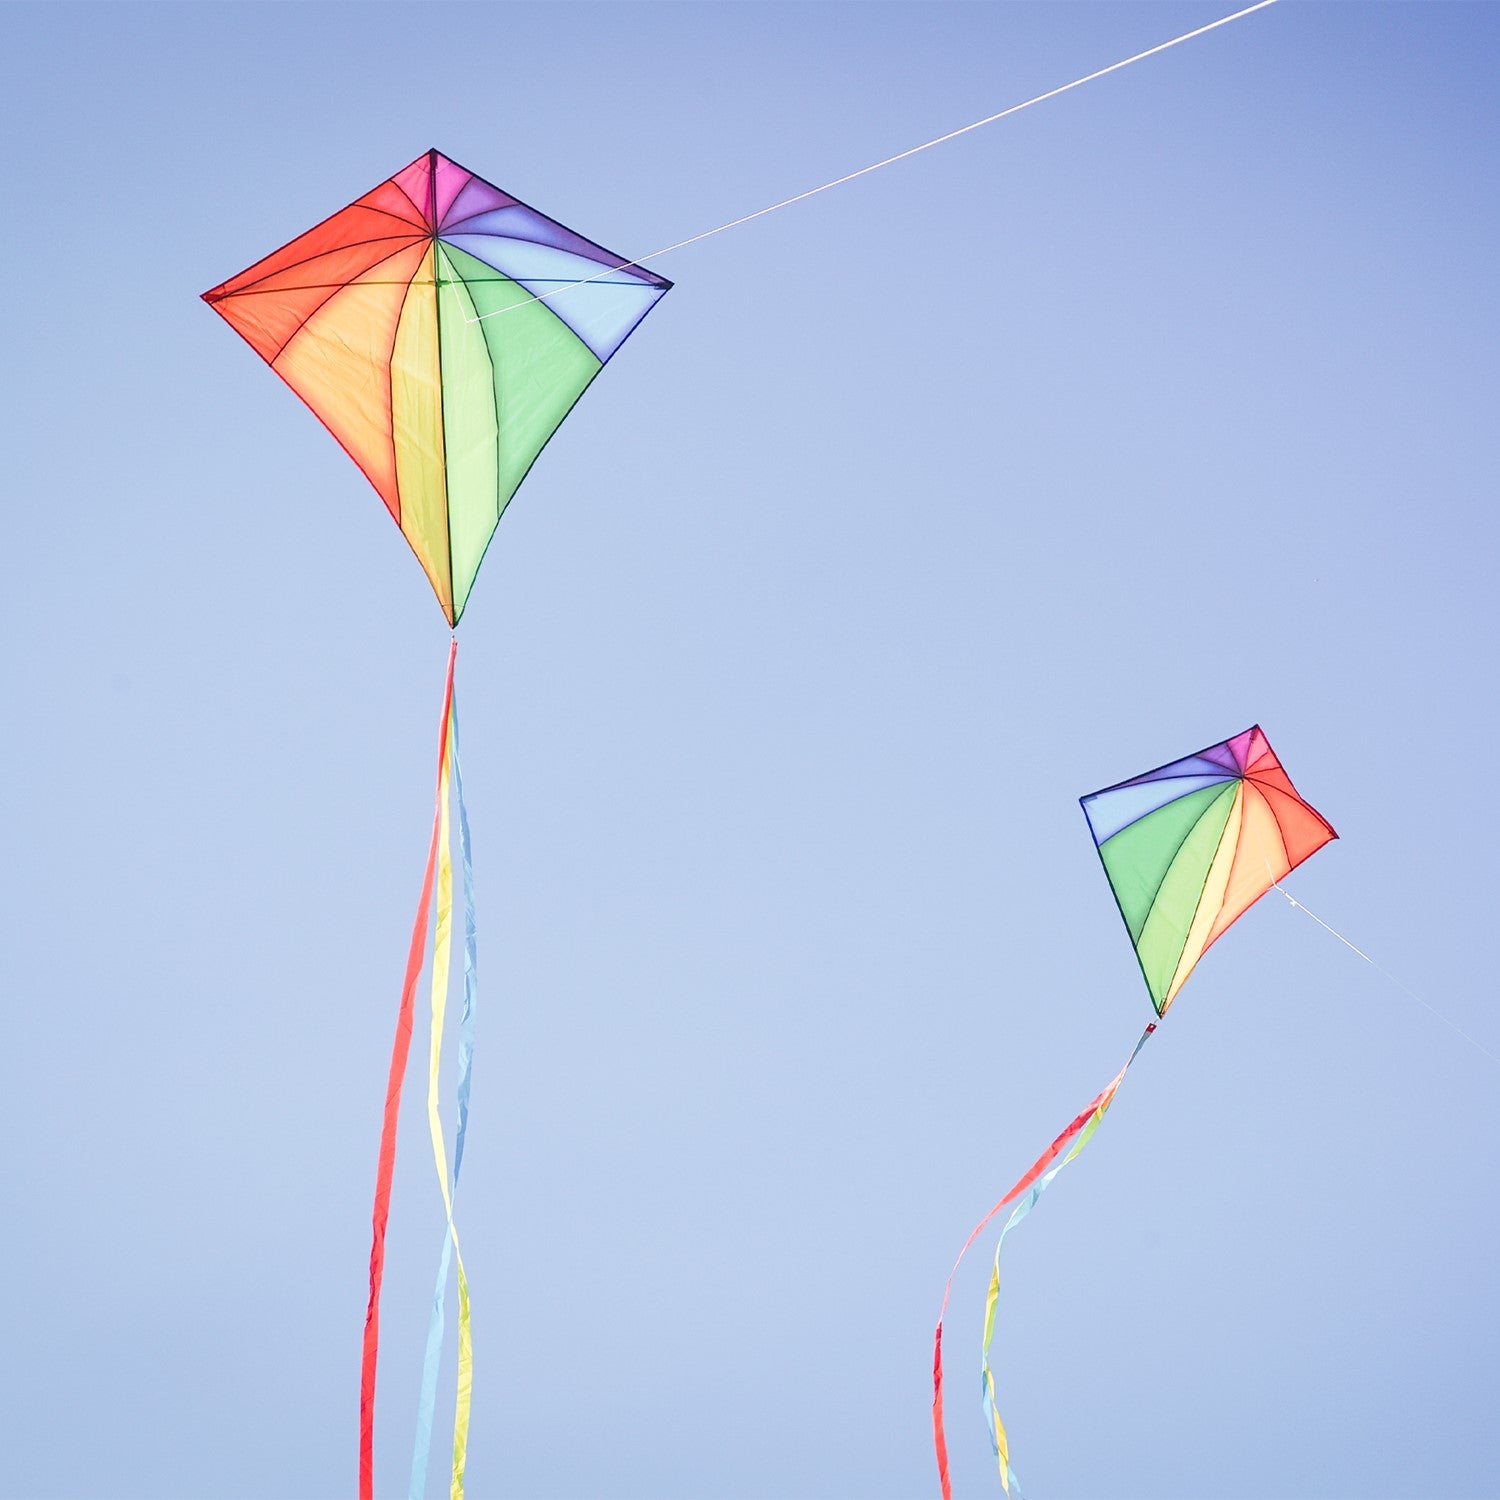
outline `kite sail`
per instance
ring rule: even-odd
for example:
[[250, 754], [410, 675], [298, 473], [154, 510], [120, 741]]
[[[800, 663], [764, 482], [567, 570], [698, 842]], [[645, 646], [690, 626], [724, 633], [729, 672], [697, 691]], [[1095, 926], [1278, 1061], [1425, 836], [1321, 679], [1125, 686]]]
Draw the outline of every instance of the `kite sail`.
[[369, 478], [422, 565], [450, 625], [459, 621], [497, 522], [542, 449], [608, 360], [672, 284], [579, 235], [431, 149], [395, 175], [305, 233], [203, 296], [311, 409]]
[[[1232, 738], [1080, 799], [1122, 917], [1126, 924], [1157, 1016], [1162, 1017], [1209, 946], [1280, 879], [1337, 835], [1331, 826], [1299, 795], [1258, 725]], [[981, 1400], [1003, 1490], [1019, 1497], [1006, 1431], [998, 1413], [990, 1358], [999, 1288], [1001, 1248], [1008, 1233], [1024, 1219], [1061, 1169], [1075, 1159], [1096, 1131], [1133, 1062], [1158, 1024], [1148, 1024], [1121, 1070], [971, 1231], [949, 1273], [935, 1330], [932, 1409], [935, 1451], [943, 1500], [952, 1500], [944, 1420], [942, 1336], [955, 1273], [977, 1236], [1004, 1207], [1014, 1204], [995, 1247], [981, 1342]]]
[[1299, 796], [1258, 725], [1232, 739], [1080, 799], [1158, 1016], [1164, 1014], [1204, 952], [1235, 920], [1291, 870], [1336, 836], [1331, 826]]
[[[432, 149], [349, 205], [203, 296], [313, 411], [374, 486], [416, 556], [451, 628], [457, 626], [501, 516], [545, 445], [594, 379], [672, 283], [581, 236]], [[359, 1486], [361, 1500], [373, 1497], [373, 1429], [381, 1295], [400, 1103], [434, 898], [428, 1113], [445, 1221], [419, 1400], [409, 1494], [420, 1498], [425, 1483], [450, 1263], [456, 1261], [459, 1299], [457, 1388], [450, 1496], [462, 1500], [472, 1381], [469, 1288], [453, 1216], [468, 1119], [477, 967], [469, 827], [460, 772], [454, 674], [456, 637], [450, 646], [440, 722], [436, 804], [422, 887], [398, 1009], [378, 1157], [360, 1393]], [[451, 1170], [438, 1110], [438, 1067], [450, 968], [453, 891], [450, 797], [456, 797], [464, 900], [463, 1005], [459, 1024], [456, 1126]]]

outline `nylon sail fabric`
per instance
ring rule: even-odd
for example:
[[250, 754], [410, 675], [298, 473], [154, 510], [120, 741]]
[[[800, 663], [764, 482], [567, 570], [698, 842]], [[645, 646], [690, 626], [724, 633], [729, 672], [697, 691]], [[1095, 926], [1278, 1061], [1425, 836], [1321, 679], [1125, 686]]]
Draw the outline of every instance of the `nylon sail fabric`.
[[492, 533], [535, 460], [579, 398], [672, 283], [568, 229], [432, 149], [353, 203], [203, 296], [310, 408], [370, 480], [422, 565], [450, 625], [461, 617]]
[[1209, 946], [1276, 882], [1337, 835], [1329, 823], [1299, 795], [1258, 725], [1228, 740], [1080, 799], [1157, 1014], [1164, 1014]]
[[970, 1248], [989, 1223], [1008, 1205], [1017, 1203], [999, 1236], [987, 1300], [981, 1360], [982, 1401], [1002, 1484], [1008, 1494], [1019, 1488], [1009, 1461], [1008, 1439], [995, 1406], [993, 1378], [989, 1362], [999, 1284], [999, 1254], [1005, 1237], [1028, 1213], [1060, 1170], [1078, 1155], [1099, 1126], [1127, 1072], [1156, 1027], [1153, 1022], [1146, 1027], [1123, 1067], [1100, 1093], [1067, 1126], [1008, 1191], [973, 1228], [960, 1250], [947, 1277], [934, 1337], [933, 1383], [934, 1389], [932, 1407], [934, 1446], [943, 1500], [952, 1500], [944, 1409], [943, 1329], [955, 1275]]
[[452, 642], [449, 650], [440, 722], [437, 780], [433, 821], [419, 903], [408, 950], [384, 1105], [374, 1200], [368, 1294], [361, 1363], [359, 1459], [359, 1491], [361, 1500], [373, 1500], [373, 1431], [379, 1340], [379, 1311], [401, 1095], [412, 1035], [415, 993], [424, 958], [446, 797], [447, 750], [457, 642]]

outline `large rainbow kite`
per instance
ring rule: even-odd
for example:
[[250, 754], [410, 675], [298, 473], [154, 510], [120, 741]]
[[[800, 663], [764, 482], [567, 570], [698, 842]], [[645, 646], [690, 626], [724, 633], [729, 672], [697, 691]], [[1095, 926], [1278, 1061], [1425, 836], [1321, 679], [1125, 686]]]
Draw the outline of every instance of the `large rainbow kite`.
[[[1230, 739], [1080, 799], [1103, 866], [1133, 944], [1157, 1017], [1162, 1017], [1209, 946], [1258, 899], [1337, 834], [1297, 792], [1258, 725]], [[943, 1328], [957, 1267], [984, 1228], [1006, 1207], [1014, 1205], [996, 1240], [981, 1345], [981, 1399], [1001, 1482], [1007, 1494], [1020, 1496], [1005, 1429], [998, 1413], [990, 1353], [994, 1336], [1003, 1240], [1028, 1214], [1061, 1169], [1075, 1159], [1095, 1133], [1131, 1065], [1158, 1025], [1154, 1019], [1144, 1030], [1122, 1068], [972, 1230], [949, 1272], [935, 1333], [932, 1408], [935, 1451], [943, 1500], [952, 1496], [944, 1420]]]
[[[385, 182], [204, 296], [308, 406], [370, 480], [417, 557], [451, 627], [459, 622], [499, 518], [569, 410], [672, 283], [579, 235], [431, 149]], [[428, 1117], [446, 1218], [423, 1371], [410, 1483], [413, 1498], [424, 1493], [450, 1264], [457, 1260], [459, 1354], [450, 1496], [462, 1500], [472, 1383], [469, 1289], [452, 1216], [466, 1134], [473, 1048], [476, 952], [469, 828], [463, 796], [454, 687], [455, 638], [449, 648], [440, 722], [436, 803], [420, 899], [401, 992], [379, 1147], [360, 1394], [359, 1484], [362, 1500], [373, 1496], [373, 1433], [380, 1303], [400, 1101], [434, 894]], [[458, 1033], [457, 1109], [451, 1169], [438, 1110], [438, 1064], [449, 978], [453, 891], [449, 787], [457, 801], [465, 919], [463, 1005]]]

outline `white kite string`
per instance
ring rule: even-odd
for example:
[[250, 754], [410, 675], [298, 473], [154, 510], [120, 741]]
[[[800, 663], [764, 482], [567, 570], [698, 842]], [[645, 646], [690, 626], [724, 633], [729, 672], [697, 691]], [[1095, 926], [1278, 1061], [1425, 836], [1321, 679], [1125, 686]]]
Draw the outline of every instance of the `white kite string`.
[[1294, 908], [1301, 911], [1367, 963], [1385, 978], [1491, 1060], [1500, 1066], [1500, 1058], [1447, 1017], [1331, 926], [1295, 899], [1273, 878], [1272, 885]]
[[[641, 260], [627, 261], [528, 300], [544, 301], [625, 269], [642, 268], [644, 260], [653, 260], [860, 178], [1060, 95], [1250, 15], [1273, 4], [1277, 0], [1260, 0], [1255, 4], [972, 123], [850, 173], [657, 250]], [[464, 320], [471, 323], [512, 311], [527, 303], [518, 303]]]

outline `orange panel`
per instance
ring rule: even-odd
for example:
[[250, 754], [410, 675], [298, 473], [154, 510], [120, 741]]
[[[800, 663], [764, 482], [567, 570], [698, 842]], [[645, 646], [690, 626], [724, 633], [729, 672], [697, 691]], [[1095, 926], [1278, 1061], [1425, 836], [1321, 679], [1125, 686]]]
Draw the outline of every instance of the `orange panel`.
[[390, 356], [410, 279], [415, 275], [429, 248], [424, 240], [373, 270], [367, 280], [357, 281], [331, 296], [288, 343], [274, 367], [318, 416], [372, 482], [399, 524], [401, 515], [392, 442]]
[[391, 418], [397, 476], [400, 488], [400, 521], [403, 532], [431, 582], [450, 624], [454, 621], [448, 521], [440, 355], [433, 247], [428, 244], [412, 289], [402, 309], [389, 362]]
[[1254, 782], [1247, 780], [1242, 783], [1243, 796], [1240, 835], [1221, 908], [1204, 948], [1217, 938], [1245, 911], [1290, 869], [1277, 821], [1264, 795]]
[[[331, 250], [317, 259], [276, 273], [255, 289], [230, 296], [212, 305], [269, 363], [274, 363], [285, 345], [297, 331], [341, 286], [358, 278], [377, 279], [378, 268], [414, 244], [426, 243], [411, 237]], [[396, 280], [401, 274], [388, 266], [385, 274]]]

